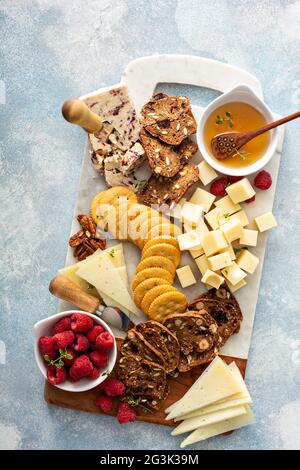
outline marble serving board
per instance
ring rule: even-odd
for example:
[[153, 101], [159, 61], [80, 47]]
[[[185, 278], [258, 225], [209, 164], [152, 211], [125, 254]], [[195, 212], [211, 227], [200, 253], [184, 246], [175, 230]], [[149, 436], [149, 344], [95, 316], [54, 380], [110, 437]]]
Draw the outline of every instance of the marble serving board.
[[[126, 84], [138, 113], [142, 106], [151, 97], [158, 83], [178, 83], [205, 87], [224, 92], [228, 91], [237, 85], [243, 83], [251, 87], [257, 95], [263, 98], [261, 86], [258, 80], [253, 76], [242, 70], [223, 63], [199, 57], [172, 55], [160, 55], [142, 58], [130, 63], [127, 67], [120, 83], [115, 85], [111, 88]], [[229, 363], [234, 359], [244, 376], [246, 368], [252, 333], [256, 306], [267, 240], [267, 234], [260, 234], [257, 246], [252, 250], [260, 259], [260, 263], [254, 275], [248, 276], [247, 285], [235, 294], [242, 310], [244, 318], [239, 333], [231, 337], [221, 351], [221, 356]], [[106, 188], [104, 180], [92, 167], [90, 159], [90, 146], [87, 140], [85, 148], [78, 193], [71, 230], [71, 235], [78, 230], [77, 213], [89, 213], [90, 202], [95, 195]], [[44, 395], [47, 402], [59, 406], [85, 411], [101, 413], [94, 403], [96, 394], [93, 390], [81, 393], [74, 393], [66, 392], [50, 385], [46, 382]], [[151, 414], [139, 414], [138, 419], [143, 421], [160, 424], [169, 425], [174, 424], [165, 420], [164, 411], [165, 407], [181, 398], [202, 372], [202, 367], [197, 367], [187, 373], [181, 373], [176, 379], [169, 379], [171, 391], [162, 410]], [[274, 156], [266, 168], [272, 175], [273, 184], [267, 192], [257, 191], [256, 201], [245, 208], [250, 221], [256, 216], [272, 210], [279, 167], [284, 133], [280, 127], [279, 142]], [[183, 290], [176, 280], [175, 286], [186, 294], [189, 300], [193, 299], [206, 289], [200, 281], [201, 276], [194, 261], [188, 253], [182, 253], [181, 265], [189, 264], [197, 280], [197, 284]], [[129, 280], [133, 278], [136, 267], [140, 259], [140, 250], [129, 242], [124, 242], [124, 252]], [[192, 107], [196, 120], [200, 119], [204, 109], [197, 104], [192, 102]], [[76, 263], [71, 247], [67, 251], [66, 266]], [[64, 302], [60, 302], [59, 311], [68, 310], [74, 306]], [[197, 186], [207, 189], [199, 182], [190, 189], [186, 196], [190, 196]], [[203, 159], [199, 152], [193, 158], [193, 163], [198, 163]], [[120, 242], [115, 240], [108, 240], [108, 247]], [[144, 320], [145, 316], [141, 313], [140, 321]], [[117, 414], [115, 408], [111, 414]], [[274, 112], [274, 119], [278, 117]]]
[[[257, 95], [263, 98], [262, 88], [259, 81], [252, 75], [242, 70], [224, 63], [200, 57], [181, 55], [159, 55], [141, 58], [129, 63], [124, 72], [120, 83], [108, 88], [113, 88], [125, 83], [138, 113], [142, 106], [152, 95], [158, 83], [178, 83], [204, 87], [223, 92], [227, 92], [238, 84], [243, 83], [251, 87]], [[239, 334], [232, 336], [222, 350], [224, 355], [242, 359], [247, 359], [249, 351], [260, 282], [267, 239], [267, 232], [259, 235], [258, 246], [250, 250], [260, 258], [260, 263], [255, 273], [247, 277], [247, 285], [236, 293], [237, 300], [240, 304], [244, 317]], [[78, 193], [71, 230], [71, 235], [79, 229], [76, 217], [77, 213], [88, 213], [91, 201], [94, 195], [106, 188], [104, 179], [93, 169], [90, 159], [90, 146], [87, 140], [85, 148]], [[282, 126], [279, 130], [279, 143], [275, 154], [266, 168], [272, 174], [273, 184], [268, 191], [257, 191], [255, 203], [247, 205], [245, 209], [250, 221], [256, 216], [272, 210], [280, 161], [284, 133]], [[189, 264], [197, 280], [197, 284], [183, 290], [177, 281], [175, 286], [184, 292], [191, 301], [206, 289], [200, 281], [201, 275], [195, 263], [188, 253], [183, 253], [181, 265]], [[130, 243], [124, 242], [124, 252], [128, 271], [129, 281], [134, 277], [136, 267], [140, 259], [140, 250]], [[191, 103], [196, 120], [200, 119], [204, 109], [195, 103]], [[76, 263], [71, 247], [67, 251], [66, 266]], [[73, 306], [65, 302], [60, 302], [59, 311], [68, 309]], [[207, 190], [200, 182], [188, 190], [187, 197], [195, 190], [197, 186]], [[199, 152], [193, 158], [193, 162], [198, 163], [203, 159]], [[118, 243], [116, 240], [108, 240], [108, 247]], [[146, 319], [141, 312], [141, 320]], [[279, 117], [274, 113], [274, 119]]]

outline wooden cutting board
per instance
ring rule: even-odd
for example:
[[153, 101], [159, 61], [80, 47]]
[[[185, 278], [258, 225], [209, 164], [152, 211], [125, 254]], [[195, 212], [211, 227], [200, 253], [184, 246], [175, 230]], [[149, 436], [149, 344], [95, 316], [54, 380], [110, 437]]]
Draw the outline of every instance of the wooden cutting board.
[[[170, 392], [167, 398], [163, 404], [160, 410], [147, 413], [143, 413], [138, 407], [134, 408], [137, 414], [137, 420], [157, 424], [169, 426], [174, 426], [174, 421], [165, 421], [165, 409], [181, 398], [196, 380], [206, 367], [203, 366], [194, 367], [191, 371], [185, 373], [181, 373], [175, 378], [168, 378], [170, 388]], [[103, 414], [101, 410], [95, 404], [95, 400], [99, 392], [91, 390], [77, 393], [65, 391], [53, 386], [46, 381], [44, 392], [45, 400], [50, 404], [62, 407], [75, 409], [76, 410]], [[235, 361], [241, 372], [244, 378], [247, 362], [245, 359], [238, 359], [227, 356], [221, 356], [228, 364]], [[113, 410], [108, 414], [112, 416], [117, 416], [118, 401], [116, 398]], [[122, 340], [117, 340], [119, 346]]]

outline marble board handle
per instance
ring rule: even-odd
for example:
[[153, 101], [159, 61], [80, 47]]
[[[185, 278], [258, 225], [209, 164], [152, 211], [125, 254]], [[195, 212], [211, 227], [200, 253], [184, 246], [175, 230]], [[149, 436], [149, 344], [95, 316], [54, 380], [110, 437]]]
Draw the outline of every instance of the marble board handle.
[[97, 132], [102, 129], [103, 123], [102, 118], [91, 110], [84, 102], [78, 99], [69, 99], [63, 103], [62, 110], [63, 117], [69, 122], [78, 125], [82, 128], [89, 133], [93, 133]]

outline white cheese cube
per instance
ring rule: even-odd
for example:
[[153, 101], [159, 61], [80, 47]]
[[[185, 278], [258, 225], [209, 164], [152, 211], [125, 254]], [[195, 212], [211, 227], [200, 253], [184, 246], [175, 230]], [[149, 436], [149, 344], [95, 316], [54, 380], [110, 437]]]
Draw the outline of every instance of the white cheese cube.
[[223, 269], [222, 272], [223, 276], [233, 285], [235, 286], [237, 284], [248, 275], [237, 265], [234, 261], [231, 265]]
[[241, 209], [241, 206], [238, 204], [233, 203], [233, 202], [228, 195], [227, 195], [215, 202], [215, 206], [222, 210], [222, 212], [227, 213], [230, 215], [233, 214]]
[[201, 248], [194, 250], [189, 250], [190, 253], [193, 259], [195, 259], [204, 254], [204, 251], [202, 247]]
[[247, 178], [243, 178], [243, 179], [231, 185], [226, 187], [226, 191], [229, 196], [233, 202], [233, 203], [237, 204], [238, 203], [246, 200], [254, 196], [255, 192], [248, 179]]
[[243, 228], [241, 222], [238, 220], [231, 218], [230, 220], [221, 226], [221, 230], [223, 234], [224, 234], [227, 241], [229, 243], [240, 238], [242, 231]]
[[178, 235], [177, 239], [179, 244], [180, 250], [182, 251], [187, 250], [200, 249], [201, 247], [201, 242], [198, 233], [194, 230], [192, 230], [188, 232], [183, 234]]
[[188, 202], [186, 202], [182, 207], [181, 216], [181, 220], [183, 223], [188, 225], [192, 227], [196, 227], [199, 223], [202, 217], [203, 210], [202, 206]]
[[238, 255], [237, 263], [240, 267], [242, 269], [247, 272], [251, 274], [253, 274], [257, 267], [259, 263], [259, 258], [246, 249], [242, 249], [244, 250], [241, 250], [239, 257]]
[[202, 275], [202, 277], [209, 268], [208, 262], [208, 258], [204, 255], [201, 256], [195, 259], [197, 266]]
[[275, 218], [272, 212], [268, 212], [264, 214], [255, 218], [254, 220], [260, 232], [263, 232], [268, 230], [278, 225]]
[[236, 292], [238, 290], [243, 287], [247, 284], [245, 280], [243, 279], [234, 286], [230, 281], [226, 280], [226, 283], [232, 293]]
[[194, 204], [198, 204], [202, 206], [205, 213], [209, 211], [211, 206], [216, 198], [214, 195], [206, 191], [199, 188], [198, 187], [192, 196], [189, 201], [190, 202]]
[[227, 212], [226, 212], [222, 209], [215, 207], [215, 208], [206, 214], [205, 217], [206, 220], [213, 230], [215, 230], [221, 226], [223, 224], [230, 220], [232, 216]]
[[203, 237], [202, 241], [202, 245], [206, 256], [210, 256], [216, 254], [219, 250], [224, 248], [228, 246], [228, 244], [226, 240], [224, 235], [220, 229], [206, 233]]
[[177, 275], [181, 285], [183, 288], [187, 287], [196, 283], [196, 280], [192, 271], [189, 265], [186, 265], [176, 270]]
[[203, 185], [205, 186], [209, 184], [211, 182], [218, 176], [214, 169], [205, 161], [204, 160], [199, 164], [198, 165], [199, 177]]
[[242, 210], [230, 216], [231, 219], [235, 219], [240, 221], [243, 227], [244, 227], [249, 224], [249, 221], [246, 212], [243, 210]]
[[236, 258], [236, 256], [233, 248], [231, 244], [229, 242], [228, 247], [224, 248], [218, 251], [221, 253], [225, 253], [227, 252], [230, 256], [232, 261], [234, 261]]
[[230, 265], [232, 262], [231, 258], [228, 252], [218, 254], [208, 258], [208, 262], [209, 268], [213, 271], [221, 270], [221, 269], [226, 267]]
[[182, 207], [183, 207], [186, 202], [186, 198], [182, 198], [177, 204], [172, 205], [168, 213], [170, 216], [180, 220], [181, 218]]
[[242, 234], [239, 240], [239, 244], [242, 245], [252, 246], [256, 246], [257, 244], [258, 231], [254, 230], [244, 229], [242, 230]]

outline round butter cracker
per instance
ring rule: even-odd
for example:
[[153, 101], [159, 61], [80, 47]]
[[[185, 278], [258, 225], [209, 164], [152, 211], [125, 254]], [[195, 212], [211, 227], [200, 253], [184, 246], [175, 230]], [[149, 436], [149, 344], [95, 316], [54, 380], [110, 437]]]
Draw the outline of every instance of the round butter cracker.
[[137, 285], [133, 292], [134, 300], [135, 303], [139, 308], [142, 300], [146, 293], [151, 289], [158, 286], [169, 285], [171, 284], [165, 279], [156, 277], [152, 277], [144, 280]]

